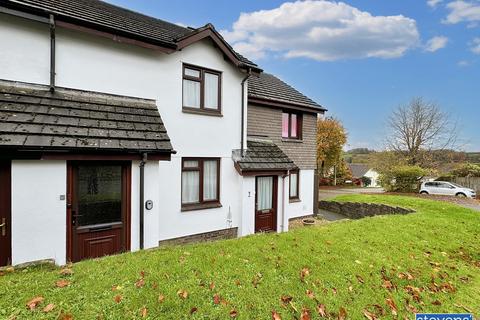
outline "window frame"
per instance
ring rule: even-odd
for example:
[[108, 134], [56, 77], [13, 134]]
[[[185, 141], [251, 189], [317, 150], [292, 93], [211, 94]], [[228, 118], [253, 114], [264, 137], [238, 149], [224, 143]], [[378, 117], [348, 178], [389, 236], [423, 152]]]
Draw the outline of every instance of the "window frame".
[[[299, 169], [289, 170], [289, 198], [290, 202], [296, 202], [300, 201], [300, 171]], [[297, 194], [296, 196], [292, 196], [291, 193], [291, 177], [292, 173], [297, 175]]]
[[[222, 112], [222, 72], [220, 71], [194, 65], [183, 63], [182, 70], [182, 111], [188, 113], [196, 113], [219, 116]], [[218, 104], [216, 109], [210, 108], [205, 108], [205, 73], [206, 73], [218, 76], [218, 91], [217, 104]], [[185, 106], [184, 101], [184, 80], [188, 80], [198, 82], [200, 83], [200, 106], [198, 107]], [[189, 69], [197, 71], [200, 73], [200, 77], [189, 76], [191, 75], [186, 75], [185, 70]]]
[[[303, 138], [303, 114], [299, 112], [296, 112], [288, 110], [282, 110], [282, 139], [287, 140], [302, 140]], [[288, 135], [287, 137], [283, 136], [283, 116], [284, 114], [288, 114]], [[297, 136], [295, 137], [292, 136], [292, 115], [295, 115], [297, 119]]]
[[[180, 190], [181, 194], [181, 205], [182, 211], [197, 210], [201, 209], [221, 207], [220, 196], [220, 172], [221, 158], [215, 157], [181, 157], [181, 186]], [[199, 171], [199, 193], [198, 202], [190, 203], [183, 203], [183, 172], [188, 171]], [[217, 161], [217, 192], [216, 199], [208, 200], [204, 200], [204, 161]], [[198, 161], [198, 167], [185, 167], [185, 161]]]

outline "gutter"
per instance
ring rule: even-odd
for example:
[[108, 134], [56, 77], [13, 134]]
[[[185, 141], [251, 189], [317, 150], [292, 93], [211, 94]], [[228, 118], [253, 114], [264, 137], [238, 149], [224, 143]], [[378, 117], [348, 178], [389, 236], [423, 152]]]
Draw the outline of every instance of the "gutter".
[[290, 169], [289, 171], [288, 169], [287, 174], [282, 175], [282, 211], [281, 220], [282, 222], [280, 228], [281, 226], [281, 232], [284, 232], [285, 230], [285, 190], [285, 179], [290, 173]]
[[49, 20], [50, 34], [50, 92], [54, 93], [55, 89], [55, 78], [56, 74], [55, 69], [56, 63], [55, 53], [56, 53], [55, 32], [55, 19], [53, 14], [50, 14]]
[[145, 215], [144, 208], [144, 167], [147, 160], [147, 153], [143, 153], [142, 155], [142, 159], [139, 165], [140, 171], [140, 178], [139, 199], [140, 197], [139, 203], [140, 207], [139, 208], [139, 215], [140, 213], [139, 222], [139, 244], [140, 250], [144, 250], [144, 213]]
[[242, 94], [241, 115], [241, 149], [240, 147], [241, 152], [241, 156], [243, 159], [244, 155], [244, 144], [245, 140], [244, 138], [245, 130], [244, 125], [245, 127], [245, 118], [244, 120], [245, 114], [245, 101], [246, 97], [245, 92], [245, 85], [246, 81], [250, 78], [251, 74], [251, 68], [248, 68], [248, 72], [246, 77], [242, 80], [241, 86]]

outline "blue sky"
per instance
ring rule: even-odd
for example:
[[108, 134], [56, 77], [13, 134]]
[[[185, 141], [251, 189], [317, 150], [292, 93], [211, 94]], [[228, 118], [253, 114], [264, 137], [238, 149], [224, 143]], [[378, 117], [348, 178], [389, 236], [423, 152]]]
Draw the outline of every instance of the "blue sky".
[[444, 111], [449, 112], [460, 125], [463, 150], [480, 152], [480, 0], [347, 0], [342, 3], [323, 1], [292, 2], [267, 0], [257, 1], [218, 1], [209, 0], [195, 1], [109, 0], [109, 2], [165, 20], [190, 26], [198, 27], [210, 22], [240, 51], [259, 64], [265, 71], [275, 74], [308, 96], [329, 109], [329, 114], [342, 120], [349, 133], [349, 147], [366, 147], [381, 149], [384, 135], [388, 132], [385, 121], [392, 109], [416, 96], [438, 103]]

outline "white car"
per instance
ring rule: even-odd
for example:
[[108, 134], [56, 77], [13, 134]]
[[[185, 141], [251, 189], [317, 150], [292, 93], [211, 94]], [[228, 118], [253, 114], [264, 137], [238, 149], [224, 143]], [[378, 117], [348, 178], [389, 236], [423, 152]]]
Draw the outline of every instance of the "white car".
[[461, 197], [476, 198], [476, 191], [459, 185], [451, 182], [441, 181], [434, 181], [430, 182], [426, 182], [422, 183], [420, 190], [420, 194], [444, 195]]

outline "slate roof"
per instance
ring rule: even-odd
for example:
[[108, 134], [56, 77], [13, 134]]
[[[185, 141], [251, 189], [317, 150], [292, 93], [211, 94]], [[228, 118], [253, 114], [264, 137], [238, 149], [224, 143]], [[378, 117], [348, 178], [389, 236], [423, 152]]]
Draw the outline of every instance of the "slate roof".
[[172, 153], [173, 149], [154, 100], [149, 100], [58, 88], [53, 95], [46, 86], [27, 86], [8, 81], [0, 81], [0, 148], [58, 150], [135, 152]]
[[[63, 17], [64, 19], [73, 20], [89, 27], [107, 29], [116, 31], [136, 39], [140, 39], [147, 42], [164, 45], [168, 47], [175, 48], [178, 39], [193, 33], [198, 29], [184, 27], [136, 12], [98, 0], [8, 0], [4, 2], [18, 9], [23, 9], [27, 8], [34, 11], [40, 11], [53, 14], [58, 17]], [[232, 49], [232, 50], [239, 60], [249, 65], [256, 67], [257, 65], [241, 55], [237, 53]]]
[[273, 75], [264, 72], [257, 76], [253, 76], [249, 78], [248, 85], [248, 94], [250, 98], [258, 98], [276, 102], [296, 105], [314, 109], [320, 111], [326, 111], [326, 109], [297, 90]]
[[255, 140], [249, 139], [247, 142], [247, 149], [245, 153], [245, 156], [236, 160], [237, 166], [242, 172], [249, 171], [283, 171], [295, 169], [297, 168], [293, 161], [273, 142], [265, 140]]
[[370, 168], [365, 164], [348, 164], [349, 167], [352, 173], [352, 176], [356, 178], [360, 178], [364, 176], [369, 170]]

